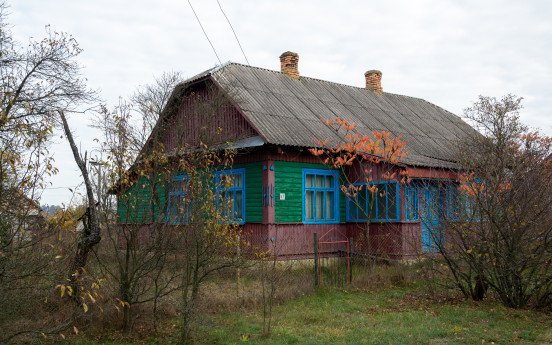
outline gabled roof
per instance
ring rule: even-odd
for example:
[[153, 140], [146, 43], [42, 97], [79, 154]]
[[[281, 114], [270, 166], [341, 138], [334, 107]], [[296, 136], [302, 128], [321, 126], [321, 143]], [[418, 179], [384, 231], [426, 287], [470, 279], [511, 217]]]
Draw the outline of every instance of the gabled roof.
[[340, 140], [336, 133], [324, 124], [323, 120], [334, 119], [337, 115], [358, 125], [356, 131], [367, 134], [375, 130], [392, 132], [396, 136], [401, 135], [407, 143], [406, 148], [408, 156], [403, 160], [405, 164], [433, 167], [454, 168], [453, 157], [454, 142], [473, 133], [474, 129], [459, 117], [437, 106], [422, 99], [384, 92], [379, 94], [366, 89], [301, 76], [297, 81], [280, 72], [233, 63], [228, 63], [221, 66], [208, 70], [185, 81], [181, 86], [185, 86], [202, 79], [209, 78], [217, 84], [226, 92], [266, 143], [291, 146], [312, 147], [316, 145], [317, 140], [329, 140], [330, 145]]

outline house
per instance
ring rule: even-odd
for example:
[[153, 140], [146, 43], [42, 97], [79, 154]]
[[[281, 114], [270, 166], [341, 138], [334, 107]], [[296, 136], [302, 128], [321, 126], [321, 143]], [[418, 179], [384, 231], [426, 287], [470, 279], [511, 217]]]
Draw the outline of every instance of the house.
[[6, 236], [8, 239], [6, 243], [18, 241], [29, 241], [35, 236], [41, 236], [44, 234], [46, 225], [46, 214], [41, 208], [38, 202], [25, 194], [25, 192], [17, 188], [7, 188], [2, 191], [2, 196], [0, 204], [0, 209], [2, 213], [2, 221], [3, 225], [8, 227], [2, 227], [0, 233], [0, 237]]
[[[324, 164], [308, 150], [319, 140], [327, 139], [330, 144], [343, 140], [322, 121], [339, 116], [355, 123], [359, 132], [388, 131], [405, 139], [407, 155], [400, 163], [413, 181], [406, 185], [394, 180], [384, 180], [375, 166], [373, 179], [383, 193], [373, 207], [367, 203], [362, 211], [371, 214], [369, 243], [363, 245], [379, 255], [402, 259], [412, 258], [420, 253], [435, 251], [430, 225], [439, 224], [448, 201], [448, 212], [454, 208], [455, 182], [458, 176], [458, 167], [454, 162], [454, 143], [473, 133], [473, 129], [459, 117], [423, 99], [384, 92], [381, 85], [382, 72], [372, 70], [365, 73], [366, 87], [362, 88], [301, 76], [298, 67], [299, 56], [291, 51], [280, 55], [281, 72], [234, 63], [227, 63], [194, 76], [176, 87], [159, 121], [166, 126], [157, 126], [145, 147], [159, 141], [170, 154], [181, 144], [196, 145], [205, 131], [218, 131], [223, 134], [219, 142], [229, 141], [238, 152], [232, 170], [217, 172], [217, 177], [230, 175], [238, 181], [232, 188], [236, 217], [253, 244], [270, 248], [276, 239], [286, 240], [277, 253], [282, 256], [304, 256], [313, 253], [313, 233], [326, 240], [350, 238], [359, 243], [366, 220], [340, 190], [339, 173]], [[157, 192], [167, 201], [167, 207], [149, 208], [145, 205], [140, 217], [125, 223], [145, 223], [170, 219], [172, 206], [180, 200], [177, 185], [182, 184], [183, 176], [175, 176], [167, 181], [168, 187]], [[215, 93], [226, 99], [227, 103], [216, 108], [209, 120], [198, 104], [191, 101], [193, 95], [205, 100], [216, 98]], [[124, 193], [144, 194], [134, 187]], [[119, 214], [121, 220], [126, 211], [120, 205]], [[322, 250], [338, 250], [339, 245], [334, 245]]]

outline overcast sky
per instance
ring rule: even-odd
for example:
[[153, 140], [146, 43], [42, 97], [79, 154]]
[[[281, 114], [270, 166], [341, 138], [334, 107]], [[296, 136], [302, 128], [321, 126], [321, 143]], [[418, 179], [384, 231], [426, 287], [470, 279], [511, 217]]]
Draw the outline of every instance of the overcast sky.
[[[548, 1], [486, 1], [476, 0], [378, 1], [220, 0], [237, 33], [251, 65], [279, 70], [278, 56], [287, 49], [300, 54], [299, 71], [303, 75], [356, 86], [364, 86], [364, 71], [377, 68], [383, 72], [382, 84], [385, 91], [423, 98], [459, 115], [479, 94], [499, 97], [510, 92], [525, 98], [522, 120], [552, 136], [552, 4]], [[84, 50], [80, 58], [91, 87], [99, 90], [106, 104], [115, 104], [119, 96], [128, 96], [139, 85], [150, 83], [153, 77], [170, 70], [182, 71], [185, 76], [192, 76], [219, 63], [203, 34], [186, 0], [93, 0], [8, 0], [11, 10], [10, 20], [16, 40], [26, 42], [30, 36], [43, 37], [45, 24], [49, 24], [56, 30], [71, 33]], [[222, 61], [245, 62], [231, 31], [215, 0], [191, 0]], [[73, 187], [80, 182], [79, 174], [66, 143], [62, 141], [52, 147], [60, 173], [52, 179], [52, 187], [43, 194], [41, 204], [60, 204], [68, 201], [71, 194], [65, 187]], [[87, 125], [89, 120], [84, 117], [72, 117], [70, 121], [83, 148], [90, 147], [96, 134]]]

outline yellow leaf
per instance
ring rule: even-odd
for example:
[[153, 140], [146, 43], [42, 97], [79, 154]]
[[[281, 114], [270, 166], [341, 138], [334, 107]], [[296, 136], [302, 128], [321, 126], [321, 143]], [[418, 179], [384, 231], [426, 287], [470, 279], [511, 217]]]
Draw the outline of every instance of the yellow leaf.
[[61, 259], [62, 258], [64, 257], [60, 255], [58, 255], [54, 258], [57, 260]]
[[87, 304], [85, 303], [83, 303], [82, 306], [85, 313], [89, 310], [87, 309], [89, 309]]
[[55, 286], [60, 289], [60, 297], [63, 298], [65, 293], [66, 287], [65, 285], [60, 285], [62, 284]]
[[70, 296], [74, 295], [73, 294], [73, 288], [71, 286], [67, 286], [68, 294]]

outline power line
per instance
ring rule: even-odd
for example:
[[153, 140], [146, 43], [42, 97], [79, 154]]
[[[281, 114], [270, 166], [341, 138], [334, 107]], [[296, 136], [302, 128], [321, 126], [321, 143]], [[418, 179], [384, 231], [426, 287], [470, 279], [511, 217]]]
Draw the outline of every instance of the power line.
[[214, 46], [208, 36], [203, 26], [192, 5], [190, 0], [188, 0], [188, 3], [194, 14], [200, 26], [212, 49], [218, 60], [220, 65], [222, 65], [221, 58], [220, 60], [219, 56], [216, 51]]
[[234, 29], [229, 19], [223, 9], [219, 1], [220, 0], [217, 0], [217, 2], [221, 11], [229, 25], [233, 33], [235, 38], [244, 57], [248, 65], [250, 65], [249, 61], [247, 58], [242, 46]]

